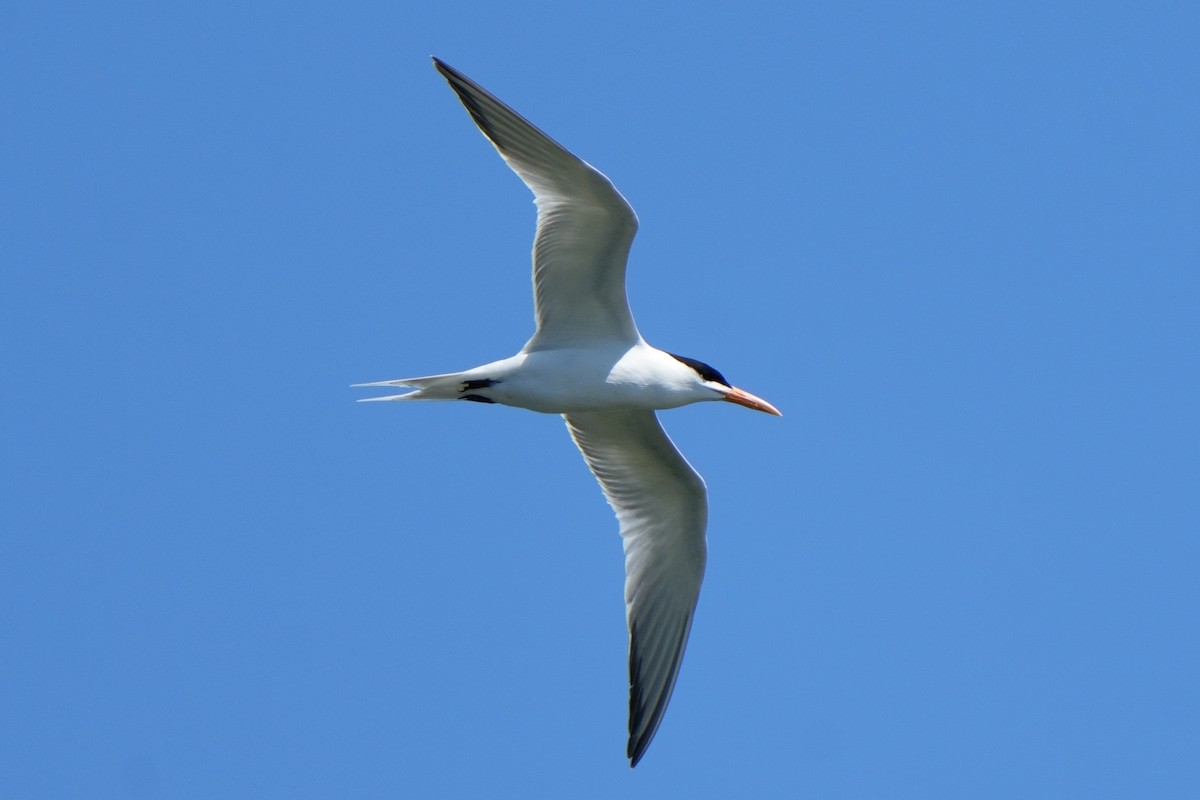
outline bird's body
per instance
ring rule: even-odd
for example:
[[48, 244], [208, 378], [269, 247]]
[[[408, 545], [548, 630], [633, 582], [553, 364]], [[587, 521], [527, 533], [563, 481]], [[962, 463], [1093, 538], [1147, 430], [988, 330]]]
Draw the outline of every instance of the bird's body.
[[712, 391], [696, 383], [694, 370], [669, 354], [640, 341], [632, 345], [621, 343], [602, 343], [593, 348], [566, 348], [525, 352], [459, 373], [383, 382], [375, 385], [417, 388], [417, 392], [371, 400], [438, 400], [465, 399], [503, 404], [539, 412], [565, 414], [574, 412], [613, 409], [665, 410], [712, 398]]
[[460, 372], [358, 385], [409, 388], [408, 393], [370, 399], [388, 401], [459, 400], [508, 405], [545, 413], [562, 413], [572, 436], [618, 517], [626, 553], [626, 604], [630, 638], [630, 711], [627, 755], [635, 766], [659, 727], [678, 674], [705, 568], [707, 505], [705, 483], [669, 440], [653, 412], [698, 402], [722, 400], [778, 415], [771, 404], [730, 385], [720, 373], [702, 362], [656, 349], [643, 340], [630, 313], [625, 290], [626, 259], [638, 224], [632, 208], [602, 174], [570, 153], [474, 82], [435, 58], [435, 64], [498, 152], [533, 192], [539, 215], [533, 255], [536, 331], [515, 356]]

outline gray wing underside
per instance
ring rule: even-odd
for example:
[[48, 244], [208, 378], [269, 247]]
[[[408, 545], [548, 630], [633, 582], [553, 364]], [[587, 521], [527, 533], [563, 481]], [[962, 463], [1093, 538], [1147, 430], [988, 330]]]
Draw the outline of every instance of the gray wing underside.
[[639, 335], [628, 305], [625, 287], [626, 262], [638, 221], [631, 207], [604, 175], [565, 149], [486, 90], [456, 70], [435, 58], [435, 64], [497, 151], [534, 194], [538, 212], [533, 254], [533, 284], [537, 330], [525, 349], [529, 351], [587, 345], [603, 340], [638, 341]]
[[659, 727], [674, 688], [685, 649], [705, 568], [707, 505], [705, 483], [674, 446], [652, 411], [621, 410], [564, 414], [571, 435], [602, 488], [619, 521], [624, 544], [626, 573], [625, 593], [629, 639], [630, 698], [628, 756], [636, 766]]

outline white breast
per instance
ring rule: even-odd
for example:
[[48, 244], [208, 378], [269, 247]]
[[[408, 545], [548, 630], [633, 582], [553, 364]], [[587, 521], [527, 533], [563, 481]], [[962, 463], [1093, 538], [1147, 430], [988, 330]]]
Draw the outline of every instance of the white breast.
[[482, 366], [471, 372], [497, 381], [485, 393], [497, 403], [548, 413], [564, 413], [616, 408], [654, 410], [672, 408], [710, 398], [697, 391], [696, 377], [690, 368], [663, 352], [641, 342], [632, 346], [620, 345], [582, 349], [558, 349], [522, 353], [509, 359]]

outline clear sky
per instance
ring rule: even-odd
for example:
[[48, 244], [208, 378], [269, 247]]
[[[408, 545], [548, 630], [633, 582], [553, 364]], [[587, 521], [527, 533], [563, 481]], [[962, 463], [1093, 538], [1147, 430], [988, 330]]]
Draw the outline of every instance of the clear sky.
[[[465, 3], [5, 3], [0, 13], [0, 774], [0, 797], [1016, 798], [1200, 797], [1200, 14], [1195, 3]], [[429, 63], [430, 53], [463, 70], [610, 177], [640, 213], [629, 290], [641, 331], [652, 344], [706, 361], [785, 412], [781, 419], [715, 403], [665, 413], [665, 426], [710, 485], [710, 565], [675, 700], [644, 762], [631, 772], [624, 758], [627, 691], [621, 548], [615, 521], [558, 418], [484, 404], [358, 405], [350, 383], [461, 369], [515, 352], [532, 331], [528, 267], [534, 206]]]

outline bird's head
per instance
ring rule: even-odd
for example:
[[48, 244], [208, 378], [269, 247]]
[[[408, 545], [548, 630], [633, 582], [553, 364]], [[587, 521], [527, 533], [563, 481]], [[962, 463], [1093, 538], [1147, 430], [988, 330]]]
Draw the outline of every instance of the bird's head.
[[712, 399], [731, 402], [749, 408], [782, 417], [781, 412], [768, 402], [748, 392], [732, 386], [718, 370], [703, 362], [671, 353], [670, 355], [678, 361], [689, 367], [696, 373], [699, 383], [716, 394]]

